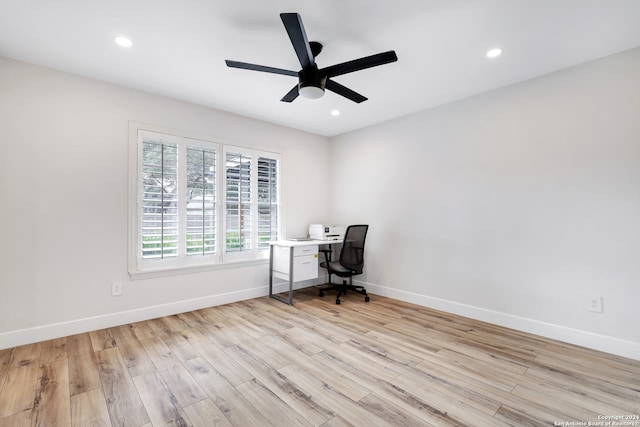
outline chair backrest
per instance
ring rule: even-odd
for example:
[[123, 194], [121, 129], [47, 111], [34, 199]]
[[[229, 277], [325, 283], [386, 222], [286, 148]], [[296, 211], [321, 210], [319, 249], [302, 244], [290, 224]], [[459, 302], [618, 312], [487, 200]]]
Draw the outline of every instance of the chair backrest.
[[339, 260], [340, 264], [347, 268], [348, 268], [355, 272], [354, 274], [361, 274], [363, 269], [364, 261], [364, 248], [366, 236], [368, 229], [368, 225], [349, 225], [346, 230]]

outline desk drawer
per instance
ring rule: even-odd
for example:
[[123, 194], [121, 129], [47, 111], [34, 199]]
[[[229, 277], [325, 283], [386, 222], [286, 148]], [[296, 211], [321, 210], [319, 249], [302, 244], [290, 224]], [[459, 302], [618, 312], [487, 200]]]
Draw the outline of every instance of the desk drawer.
[[318, 277], [318, 262], [317, 253], [309, 255], [297, 256], [294, 257], [294, 267], [293, 265], [294, 276], [293, 281], [295, 282], [305, 280], [313, 279]]
[[300, 256], [313, 255], [318, 255], [318, 245], [307, 245], [303, 246], [295, 246], [294, 249], [294, 257]]

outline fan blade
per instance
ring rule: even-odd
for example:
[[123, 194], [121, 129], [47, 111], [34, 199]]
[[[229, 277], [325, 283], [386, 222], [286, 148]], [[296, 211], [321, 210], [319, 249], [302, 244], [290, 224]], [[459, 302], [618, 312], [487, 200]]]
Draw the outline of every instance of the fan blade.
[[327, 79], [325, 87], [326, 89], [345, 97], [357, 103], [360, 103], [367, 100], [368, 98], [332, 80]]
[[381, 53], [331, 66], [320, 70], [320, 73], [329, 77], [333, 77], [381, 65], [397, 61], [397, 56], [394, 50]]
[[228, 67], [257, 71], [278, 74], [291, 76], [298, 77], [298, 72], [277, 68], [259, 65], [241, 62], [229, 60], [225, 60]]
[[299, 94], [298, 87], [298, 85], [296, 85], [279, 101], [286, 102], [291, 102], [297, 98]]
[[296, 13], [281, 13], [280, 16], [291, 41], [297, 56], [303, 69], [315, 66], [315, 62], [303, 24], [300, 15]]

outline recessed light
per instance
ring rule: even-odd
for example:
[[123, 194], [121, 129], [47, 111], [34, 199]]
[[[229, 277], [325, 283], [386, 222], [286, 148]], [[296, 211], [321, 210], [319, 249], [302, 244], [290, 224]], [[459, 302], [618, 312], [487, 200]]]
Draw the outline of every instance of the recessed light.
[[115, 36], [114, 39], [115, 43], [122, 47], [131, 47], [132, 45], [132, 41], [128, 38], [124, 36]]
[[489, 50], [486, 54], [486, 56], [489, 58], [495, 58], [501, 55], [502, 53], [502, 49], [500, 48], [496, 48]]
[[338, 116], [340, 115], [340, 111], [336, 109], [332, 110], [330, 114], [333, 116]]

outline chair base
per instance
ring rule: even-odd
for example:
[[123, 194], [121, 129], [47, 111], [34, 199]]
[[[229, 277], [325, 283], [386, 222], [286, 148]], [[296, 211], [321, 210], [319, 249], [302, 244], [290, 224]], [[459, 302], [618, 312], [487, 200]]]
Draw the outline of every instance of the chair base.
[[347, 291], [351, 291], [365, 296], [364, 301], [369, 303], [370, 299], [366, 290], [363, 286], [358, 286], [346, 283], [344, 280], [342, 284], [338, 284], [328, 283], [327, 287], [319, 289], [319, 296], [323, 297], [325, 291], [338, 290], [338, 293], [336, 297], [336, 304], [340, 304], [340, 297], [347, 294]]

